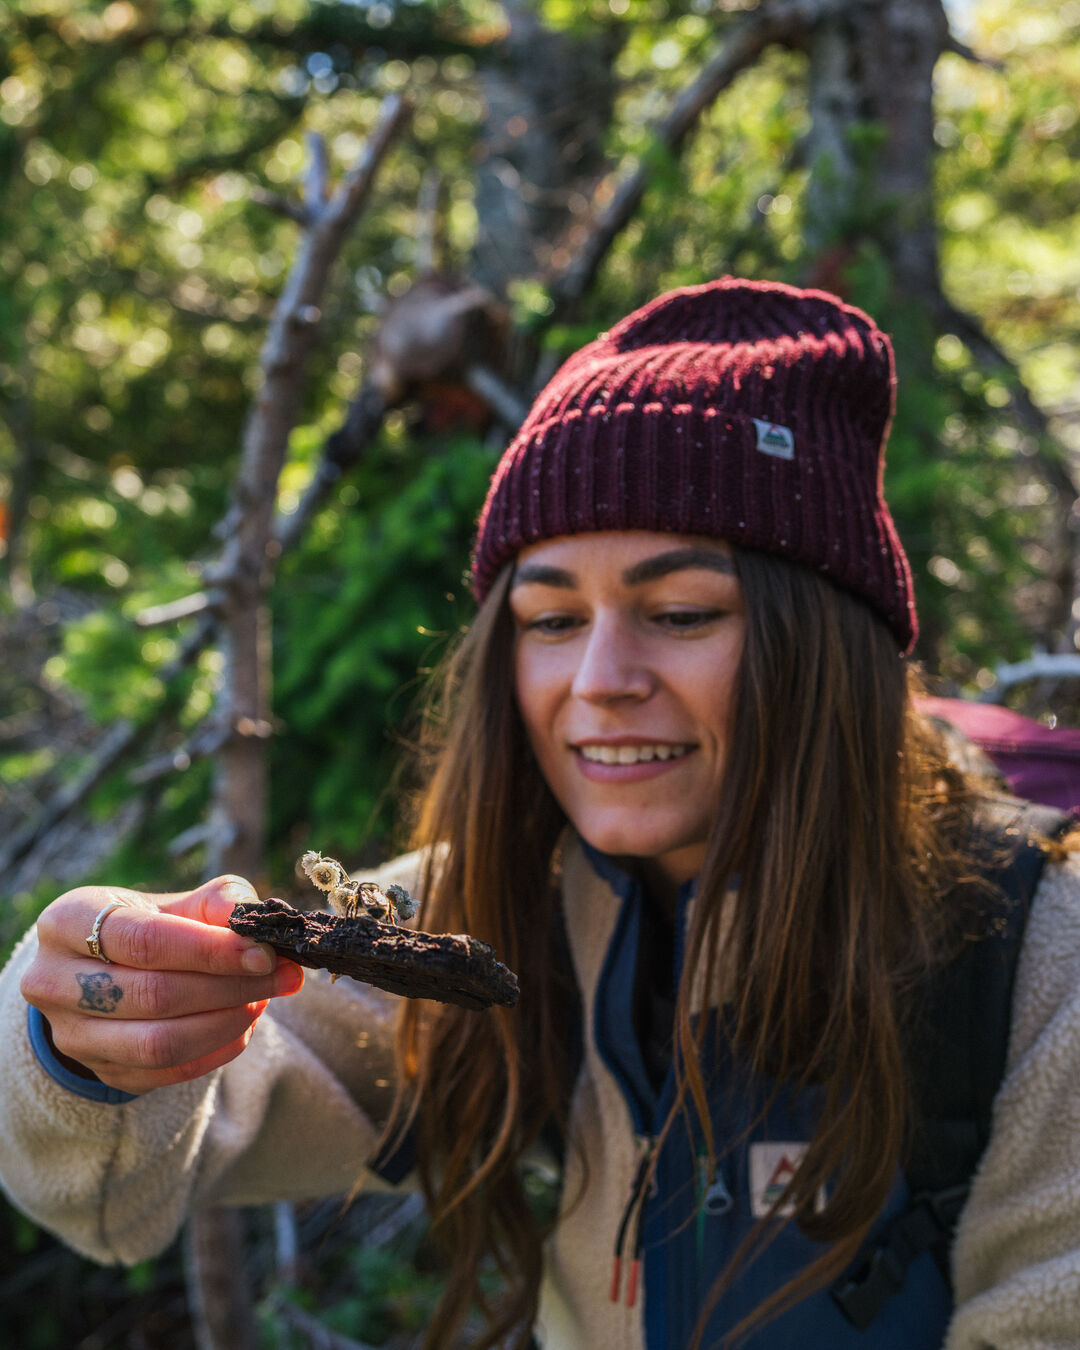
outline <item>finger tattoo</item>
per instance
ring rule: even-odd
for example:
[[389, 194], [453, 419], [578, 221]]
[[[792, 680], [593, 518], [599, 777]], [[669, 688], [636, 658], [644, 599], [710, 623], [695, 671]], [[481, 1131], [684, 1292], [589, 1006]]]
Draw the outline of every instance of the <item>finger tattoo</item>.
[[77, 1007], [100, 1013], [113, 1013], [123, 996], [123, 990], [115, 983], [110, 973], [96, 973], [94, 974], [78, 974], [76, 977], [82, 991]]

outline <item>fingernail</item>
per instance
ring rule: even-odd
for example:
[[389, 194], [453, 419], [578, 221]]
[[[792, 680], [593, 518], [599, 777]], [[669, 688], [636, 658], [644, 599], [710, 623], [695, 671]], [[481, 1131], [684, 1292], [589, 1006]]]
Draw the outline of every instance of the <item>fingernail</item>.
[[223, 895], [231, 904], [249, 904], [258, 903], [258, 897], [253, 887], [241, 881], [228, 881], [221, 889]]
[[296, 992], [302, 985], [304, 981], [303, 969], [295, 963], [290, 961], [281, 965], [277, 971], [276, 990], [277, 994], [290, 994]]
[[270, 946], [256, 944], [244, 951], [241, 958], [244, 969], [253, 974], [267, 974], [273, 971], [276, 965], [276, 954]]

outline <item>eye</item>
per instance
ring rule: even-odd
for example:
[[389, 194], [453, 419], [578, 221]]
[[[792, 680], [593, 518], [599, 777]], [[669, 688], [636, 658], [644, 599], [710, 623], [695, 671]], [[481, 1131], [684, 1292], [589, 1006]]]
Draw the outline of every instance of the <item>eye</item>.
[[723, 617], [724, 611], [717, 609], [682, 608], [664, 610], [656, 615], [654, 621], [661, 626], [679, 632], [690, 631], [704, 627]]
[[582, 622], [576, 615], [565, 613], [549, 613], [518, 621], [519, 628], [523, 631], [535, 633], [541, 636], [560, 636], [575, 629]]

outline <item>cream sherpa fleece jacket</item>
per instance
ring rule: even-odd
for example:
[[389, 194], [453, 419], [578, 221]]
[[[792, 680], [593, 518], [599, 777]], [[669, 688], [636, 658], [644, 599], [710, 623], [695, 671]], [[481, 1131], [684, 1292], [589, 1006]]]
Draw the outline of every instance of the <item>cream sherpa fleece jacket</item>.
[[[217, 1203], [252, 1204], [349, 1190], [370, 1158], [392, 1094], [390, 1041], [394, 998], [348, 980], [331, 985], [319, 972], [292, 998], [273, 1001], [242, 1056], [198, 1082], [161, 1089], [120, 1106], [87, 1102], [45, 1074], [30, 1048], [19, 980], [35, 949], [31, 931], [0, 976], [0, 1021], [8, 1048], [0, 1078], [0, 1179], [14, 1203], [77, 1250], [101, 1262], [135, 1262], [164, 1250], [191, 1209]], [[1018, 972], [1007, 1073], [995, 1104], [992, 1136], [961, 1219], [953, 1254], [957, 1305], [944, 1350], [1077, 1350], [1080, 1346], [1080, 860], [1047, 866], [1033, 906]], [[617, 899], [573, 846], [563, 867], [568, 931], [586, 1016], [584, 1060], [573, 1097], [570, 1125], [589, 1160], [588, 1196], [559, 1225], [550, 1245], [537, 1332], [544, 1350], [642, 1350], [642, 1313], [607, 1302], [608, 1244], [596, 1239], [618, 1220], [636, 1163], [632, 1130], [621, 1094], [594, 1050], [588, 1018], [596, 981], [617, 914]], [[378, 879], [415, 888], [416, 858], [410, 856], [383, 870]], [[566, 1195], [578, 1190], [571, 1150]], [[282, 1176], [296, 1178], [292, 1197], [281, 1193]]]

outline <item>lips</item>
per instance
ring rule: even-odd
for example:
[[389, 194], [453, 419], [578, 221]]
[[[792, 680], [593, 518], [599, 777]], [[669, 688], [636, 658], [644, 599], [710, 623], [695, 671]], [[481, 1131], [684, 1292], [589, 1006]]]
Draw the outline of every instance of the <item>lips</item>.
[[601, 785], [626, 787], [678, 771], [681, 764], [689, 759], [698, 748], [695, 744], [676, 742], [650, 742], [641, 737], [630, 740], [609, 741], [579, 741], [570, 745], [577, 769], [586, 780]]
[[685, 744], [661, 743], [635, 744], [582, 743], [574, 747], [578, 754], [589, 763], [631, 765], [682, 758], [692, 747]]

